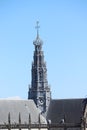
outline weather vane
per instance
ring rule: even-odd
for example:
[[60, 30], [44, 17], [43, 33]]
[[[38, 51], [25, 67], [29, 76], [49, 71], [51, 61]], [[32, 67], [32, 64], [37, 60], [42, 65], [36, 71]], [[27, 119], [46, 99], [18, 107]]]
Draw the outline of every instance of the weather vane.
[[37, 29], [37, 39], [39, 36], [39, 30], [40, 26], [39, 25], [38, 26], [39, 22], [38, 20], [36, 23], [37, 24], [35, 28]]

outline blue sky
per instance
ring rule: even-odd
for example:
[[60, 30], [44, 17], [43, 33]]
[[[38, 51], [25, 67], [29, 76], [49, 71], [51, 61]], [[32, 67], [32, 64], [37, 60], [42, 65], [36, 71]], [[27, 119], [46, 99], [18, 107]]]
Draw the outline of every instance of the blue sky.
[[18, 96], [24, 99], [27, 99], [28, 94], [28, 84], [31, 84], [31, 65], [33, 58], [33, 52], [34, 50], [33, 41], [36, 37], [36, 32], [35, 28], [37, 19], [40, 23], [40, 36], [44, 43], [43, 47], [45, 58], [46, 63], [47, 61], [48, 77], [48, 81], [51, 86], [52, 98], [60, 99], [61, 98], [82, 98], [87, 97], [87, 0], [42, 0], [44, 1], [38, 0], [0, 0], [0, 98], [4, 98]]

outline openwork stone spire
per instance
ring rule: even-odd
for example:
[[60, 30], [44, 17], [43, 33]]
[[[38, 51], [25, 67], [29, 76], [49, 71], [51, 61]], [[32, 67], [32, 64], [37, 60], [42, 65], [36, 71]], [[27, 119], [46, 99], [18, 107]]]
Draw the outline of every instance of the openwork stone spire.
[[43, 113], [47, 111], [50, 101], [51, 96], [50, 92], [51, 94], [50, 89], [48, 83], [47, 77], [47, 73], [46, 62], [44, 62], [44, 54], [42, 50], [42, 46], [43, 42], [42, 41], [39, 37], [39, 31], [40, 25], [39, 27], [38, 23], [37, 21], [37, 25], [36, 27], [37, 31], [37, 35], [35, 41], [33, 43], [35, 47], [34, 56], [33, 56], [32, 71], [31, 69], [32, 75], [32, 79], [30, 89], [29, 87], [28, 99], [33, 99], [37, 106], [37, 107], [41, 109], [41, 113], [42, 111]]

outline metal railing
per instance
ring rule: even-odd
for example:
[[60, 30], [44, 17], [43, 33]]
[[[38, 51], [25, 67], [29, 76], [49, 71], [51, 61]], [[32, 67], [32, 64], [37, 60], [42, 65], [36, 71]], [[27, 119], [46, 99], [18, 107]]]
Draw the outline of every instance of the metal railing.
[[66, 122], [59, 124], [61, 123], [52, 123], [47, 121], [47, 124], [44, 124], [41, 122], [40, 113], [38, 117], [38, 122], [36, 123], [32, 123], [31, 121], [31, 117], [29, 113], [28, 123], [22, 123], [21, 120], [21, 114], [19, 113], [18, 123], [12, 123], [11, 121], [10, 112], [8, 115], [8, 121], [2, 124], [0, 124], [0, 129], [9, 129], [7, 130], [16, 129], [20, 129], [18, 130], [25, 129], [30, 129], [28, 130], [33, 129], [44, 129], [59, 128], [63, 128], [65, 130], [68, 128], [83, 128], [81, 129], [85, 130], [86, 127], [87, 129], [87, 125], [84, 121], [83, 125], [82, 123], [64, 123]]
[[[9, 129], [7, 130], [14, 129], [36, 129], [34, 128], [38, 129], [42, 129], [41, 128], [45, 129], [56, 128], [65, 128], [63, 129], [68, 128], [80, 128], [81, 126], [81, 124], [68, 123], [60, 124], [56, 123], [48, 124], [50, 123], [46, 124], [40, 124], [42, 123], [36, 124], [28, 124], [16, 123], [12, 124], [8, 123], [3, 123], [5, 124], [0, 124], [0, 129]], [[86, 126], [87, 126], [87, 125], [86, 124]]]

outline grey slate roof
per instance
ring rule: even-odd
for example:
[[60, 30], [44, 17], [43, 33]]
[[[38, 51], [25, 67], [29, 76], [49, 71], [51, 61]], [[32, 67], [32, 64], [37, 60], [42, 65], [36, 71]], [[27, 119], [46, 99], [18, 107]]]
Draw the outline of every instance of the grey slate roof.
[[60, 122], [64, 119], [66, 123], [79, 123], [81, 122], [82, 114], [83, 113], [82, 110], [84, 109], [83, 106], [83, 99], [61, 99], [59, 100], [52, 100], [49, 107], [47, 115], [47, 119], [51, 120], [52, 123], [62, 123]]
[[[7, 123], [8, 121], [8, 114], [10, 111], [10, 116], [12, 124], [13, 123], [18, 123], [19, 119], [19, 112], [21, 116], [21, 122], [24, 123], [26, 122], [27, 124], [29, 120], [29, 112], [31, 117], [31, 122], [33, 123], [37, 123], [38, 121], [39, 113], [40, 113], [39, 109], [38, 109], [33, 101], [34, 100], [0, 100], [0, 124]], [[42, 123], [46, 123], [46, 120], [45, 119], [41, 114], [40, 118]]]

